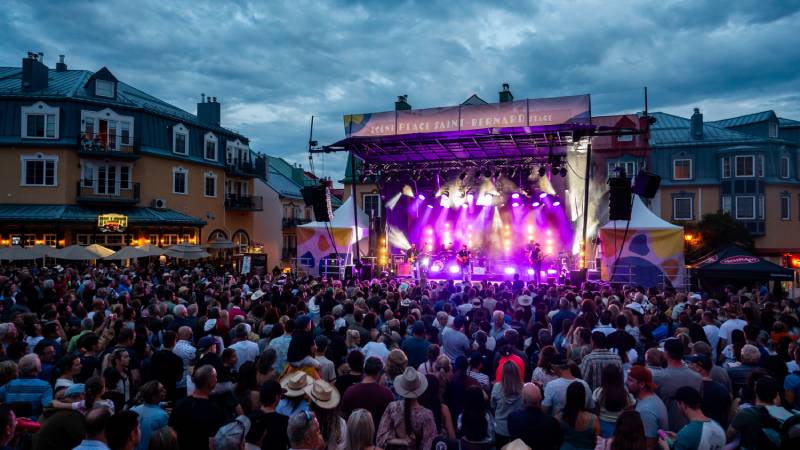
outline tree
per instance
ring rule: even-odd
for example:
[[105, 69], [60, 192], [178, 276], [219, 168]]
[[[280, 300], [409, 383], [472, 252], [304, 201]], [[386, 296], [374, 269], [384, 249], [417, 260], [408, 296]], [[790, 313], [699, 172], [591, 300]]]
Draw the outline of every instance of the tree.
[[686, 255], [688, 261], [693, 261], [706, 254], [731, 244], [737, 245], [751, 252], [754, 250], [754, 240], [750, 233], [742, 223], [735, 220], [730, 214], [719, 211], [718, 212], [704, 215], [694, 228], [686, 228], [686, 234], [692, 234], [696, 237], [691, 241], [687, 241], [687, 248]]

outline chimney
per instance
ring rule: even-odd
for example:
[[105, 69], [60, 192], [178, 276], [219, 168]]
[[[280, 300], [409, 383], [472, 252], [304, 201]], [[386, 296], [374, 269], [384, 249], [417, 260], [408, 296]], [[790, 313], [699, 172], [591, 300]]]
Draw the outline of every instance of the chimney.
[[502, 89], [499, 93], [499, 102], [502, 103], [509, 102], [513, 101], [513, 96], [510, 90], [510, 87], [508, 83], [503, 83], [502, 85]]
[[694, 112], [691, 118], [691, 137], [694, 139], [703, 139], [703, 116], [700, 112], [699, 108], [694, 108]]
[[395, 103], [395, 109], [396, 111], [405, 110], [410, 110], [412, 109], [411, 105], [407, 102], [408, 98], [408, 95], [404, 94], [397, 97], [397, 101]]
[[48, 85], [48, 68], [42, 63], [43, 54], [41, 53], [28, 52], [27, 57], [23, 58], [22, 63], [22, 87], [24, 91], [36, 91], [46, 89]]
[[67, 66], [65, 62], [64, 63], [65, 55], [59, 55], [59, 60], [57, 64], [56, 65], [56, 72], [66, 72], [67, 70]]
[[206, 97], [205, 94], [201, 94], [201, 102], [197, 104], [197, 116], [199, 121], [205, 124], [219, 127], [221, 122], [220, 104], [217, 101], [216, 97], [212, 97], [210, 96]]

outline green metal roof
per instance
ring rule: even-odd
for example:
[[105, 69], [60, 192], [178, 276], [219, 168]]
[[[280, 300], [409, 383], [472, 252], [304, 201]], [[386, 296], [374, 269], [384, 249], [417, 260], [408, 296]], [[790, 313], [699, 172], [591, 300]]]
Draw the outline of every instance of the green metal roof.
[[130, 224], [143, 225], [176, 225], [203, 226], [207, 222], [171, 209], [157, 209], [146, 207], [109, 207], [93, 208], [74, 205], [45, 205], [23, 204], [0, 204], [0, 222], [42, 222], [65, 223], [76, 223], [95, 222], [99, 214], [114, 213], [126, 215]]
[[281, 196], [296, 199], [302, 199], [301, 187], [296, 183], [282, 173], [275, 169], [270, 163], [269, 174], [266, 180], [264, 180], [268, 187], [272, 189]]
[[665, 146], [685, 144], [694, 144], [699, 145], [718, 142], [729, 142], [758, 141], [763, 139], [759, 137], [715, 126], [709, 122], [705, 122], [703, 126], [703, 135], [702, 139], [694, 139], [691, 135], [691, 120], [689, 119], [661, 112], [655, 112], [650, 114], [656, 118], [656, 122], [650, 129], [651, 145], [656, 146]]
[[800, 121], [795, 120], [786, 118], [779, 118], [779, 126], [782, 127], [791, 127], [800, 126]]
[[237, 136], [244, 142], [250, 142], [247, 138], [232, 130], [200, 122], [196, 116], [164, 101], [150, 95], [123, 82], [117, 82], [117, 99], [97, 97], [87, 90], [86, 84], [95, 72], [83, 70], [70, 70], [59, 72], [53, 69], [48, 69], [48, 85], [46, 89], [35, 91], [23, 91], [21, 85], [22, 71], [21, 67], [0, 67], [0, 97], [8, 96], [13, 97], [27, 97], [39, 99], [50, 98], [72, 99], [106, 105], [113, 107], [124, 107], [140, 109], [185, 123], [191, 124], [217, 132], [221, 132]]
[[768, 121], [776, 116], [773, 110], [768, 110], [760, 112], [736, 117], [716, 121], [706, 122], [709, 124], [723, 128], [727, 128], [740, 126]]

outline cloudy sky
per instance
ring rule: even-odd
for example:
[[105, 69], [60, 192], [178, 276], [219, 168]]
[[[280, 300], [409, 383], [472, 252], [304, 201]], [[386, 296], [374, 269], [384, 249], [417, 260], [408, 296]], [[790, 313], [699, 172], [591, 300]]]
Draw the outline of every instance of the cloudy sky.
[[[314, 137], [325, 145], [343, 138], [342, 114], [390, 110], [397, 95], [407, 93], [414, 108], [455, 105], [474, 93], [488, 101], [496, 101], [501, 83], [508, 82], [517, 99], [591, 93], [593, 114], [642, 111], [642, 87], [649, 86], [651, 110], [689, 116], [692, 107], [700, 107], [709, 121], [773, 108], [780, 116], [800, 119], [800, 0], [771, 0], [549, 1], [317, 1], [213, 2], [166, 0], [108, 0], [101, 2], [5, 0], [0, 11], [0, 66], [19, 66], [26, 51], [43, 51], [47, 65], [54, 67], [57, 54], [65, 54], [69, 68], [96, 70], [105, 65], [121, 80], [194, 113], [201, 92], [218, 97], [223, 106], [223, 124], [251, 137], [253, 149], [305, 164], [310, 116], [316, 116]], [[343, 158], [330, 156], [315, 159], [316, 170], [336, 179], [343, 173]]]

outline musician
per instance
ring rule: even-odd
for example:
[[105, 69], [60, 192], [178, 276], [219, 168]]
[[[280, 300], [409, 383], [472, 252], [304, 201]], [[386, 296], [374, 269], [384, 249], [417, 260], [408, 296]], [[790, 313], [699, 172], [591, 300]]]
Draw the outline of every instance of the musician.
[[471, 252], [466, 244], [462, 244], [461, 250], [458, 251], [456, 260], [460, 267], [463, 281], [467, 283], [470, 279], [471, 256]]
[[531, 241], [528, 246], [532, 246], [529, 251], [528, 260], [529, 258], [529, 263], [534, 271], [534, 279], [538, 286], [540, 282], [542, 259], [543, 261], [543, 254], [539, 243], [534, 243]]
[[420, 276], [419, 257], [420, 253], [417, 248], [415, 243], [412, 243], [410, 248], [406, 250], [406, 262], [411, 264], [412, 270], [416, 281], [419, 282], [420, 280]]

